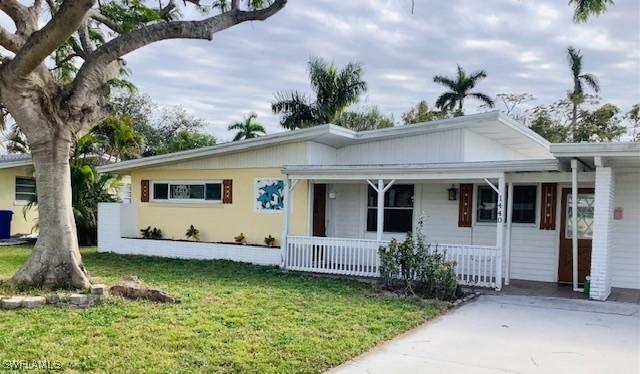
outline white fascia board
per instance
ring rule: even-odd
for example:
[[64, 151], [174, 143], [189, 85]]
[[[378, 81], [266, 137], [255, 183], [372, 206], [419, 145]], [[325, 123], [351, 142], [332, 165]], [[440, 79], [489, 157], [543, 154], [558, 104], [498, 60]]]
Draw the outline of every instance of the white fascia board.
[[6, 169], [10, 168], [28, 166], [32, 165], [32, 161], [31, 159], [27, 159], [25, 160], [21, 160], [4, 162], [0, 163], [0, 169]]
[[551, 143], [541, 136], [527, 127], [504, 114], [498, 111], [498, 118], [500, 122], [514, 130], [541, 146], [546, 150], [550, 152]]
[[307, 179], [316, 179], [320, 177], [327, 179], [331, 178], [340, 179], [349, 178], [356, 175], [363, 175], [372, 178], [376, 176], [384, 176], [388, 179], [392, 175], [397, 179], [413, 179], [417, 176], [432, 176], [437, 175], [442, 177], [442, 179], [453, 178], [452, 175], [481, 175], [485, 177], [489, 174], [499, 175], [506, 172], [543, 171], [559, 171], [558, 161], [554, 159], [547, 160], [501, 161], [456, 163], [385, 165], [349, 165], [331, 166], [315, 165], [285, 166], [282, 170], [282, 174]]
[[605, 143], [557, 143], [551, 144], [551, 151], [555, 157], [595, 157], [599, 156], [614, 157], [622, 157], [635, 156], [640, 158], [640, 143], [636, 142], [607, 142]]

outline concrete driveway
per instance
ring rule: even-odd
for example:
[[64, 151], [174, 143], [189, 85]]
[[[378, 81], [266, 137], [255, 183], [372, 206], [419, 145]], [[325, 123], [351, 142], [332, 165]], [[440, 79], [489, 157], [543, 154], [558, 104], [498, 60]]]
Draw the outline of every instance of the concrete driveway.
[[484, 296], [449, 313], [332, 370], [333, 373], [578, 373], [640, 373], [640, 306], [631, 304], [523, 296]]

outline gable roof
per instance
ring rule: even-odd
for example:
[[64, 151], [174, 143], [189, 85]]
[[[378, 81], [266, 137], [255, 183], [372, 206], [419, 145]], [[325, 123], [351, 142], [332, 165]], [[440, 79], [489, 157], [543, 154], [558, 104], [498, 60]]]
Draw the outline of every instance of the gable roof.
[[423, 123], [357, 132], [331, 124], [267, 135], [262, 137], [233, 142], [228, 142], [197, 149], [125, 161], [99, 167], [98, 171], [103, 172], [126, 171], [139, 168], [159, 166], [182, 161], [198, 159], [231, 153], [242, 152], [284, 144], [305, 141], [311, 141], [327, 145], [336, 148], [341, 148], [349, 145], [424, 134], [461, 129], [468, 129], [504, 145], [534, 158], [545, 158], [541, 154], [551, 158], [549, 151], [549, 142], [525, 126], [509, 118], [498, 111], [482, 113]]
[[9, 154], [5, 155], [0, 155], [0, 169], [12, 168], [13, 167], [27, 166], [32, 164], [32, 160], [30, 155], [26, 154]]

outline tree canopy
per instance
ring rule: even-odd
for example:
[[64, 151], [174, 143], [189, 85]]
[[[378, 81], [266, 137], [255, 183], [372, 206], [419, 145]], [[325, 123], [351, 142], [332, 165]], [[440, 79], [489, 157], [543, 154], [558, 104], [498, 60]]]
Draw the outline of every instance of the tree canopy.
[[479, 81], [487, 77], [486, 71], [480, 70], [469, 74], [459, 65], [457, 65], [457, 73], [454, 78], [440, 75], [433, 76], [433, 81], [448, 89], [449, 90], [440, 95], [436, 101], [436, 107], [439, 109], [452, 112], [456, 115], [463, 115], [464, 100], [468, 98], [473, 98], [490, 107], [494, 107], [494, 101], [487, 95], [483, 93], [470, 91], [475, 88]]
[[280, 92], [276, 94], [272, 109], [275, 114], [281, 114], [280, 124], [287, 129], [304, 128], [329, 123], [334, 123], [347, 107], [357, 102], [361, 94], [367, 91], [367, 85], [363, 78], [363, 69], [360, 64], [352, 62], [347, 64], [344, 68], [340, 69], [333, 63], [329, 63], [318, 57], [312, 57], [308, 63], [308, 69], [311, 86], [315, 96], [314, 100], [307, 98], [305, 94], [297, 91]]
[[232, 141], [237, 141], [245, 139], [249, 139], [261, 136], [266, 134], [266, 130], [260, 123], [256, 122], [257, 117], [257, 113], [253, 112], [246, 117], [241, 121], [236, 122], [228, 126], [228, 130], [231, 131], [237, 130], [237, 131]]

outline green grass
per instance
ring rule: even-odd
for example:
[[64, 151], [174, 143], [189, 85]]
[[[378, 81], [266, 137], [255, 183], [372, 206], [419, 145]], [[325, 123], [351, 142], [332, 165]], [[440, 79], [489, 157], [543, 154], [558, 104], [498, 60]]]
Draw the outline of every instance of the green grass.
[[[36, 310], [0, 311], [0, 365], [6, 360], [47, 360], [60, 363], [68, 371], [123, 372], [268, 372], [318, 372], [337, 365], [443, 312], [445, 308], [439, 305], [425, 305], [377, 296], [371, 286], [357, 282], [280, 272], [276, 269], [222, 261], [179, 260], [97, 253], [94, 249], [82, 249], [83, 258], [94, 283], [116, 284], [124, 275], [136, 275], [148, 285], [162, 288], [178, 298], [181, 303], [166, 305], [129, 301], [116, 298], [82, 311], [51, 307]], [[23, 247], [0, 247], [0, 279], [7, 279], [27, 258], [31, 248]], [[0, 286], [0, 294], [16, 293], [5, 286]]]

